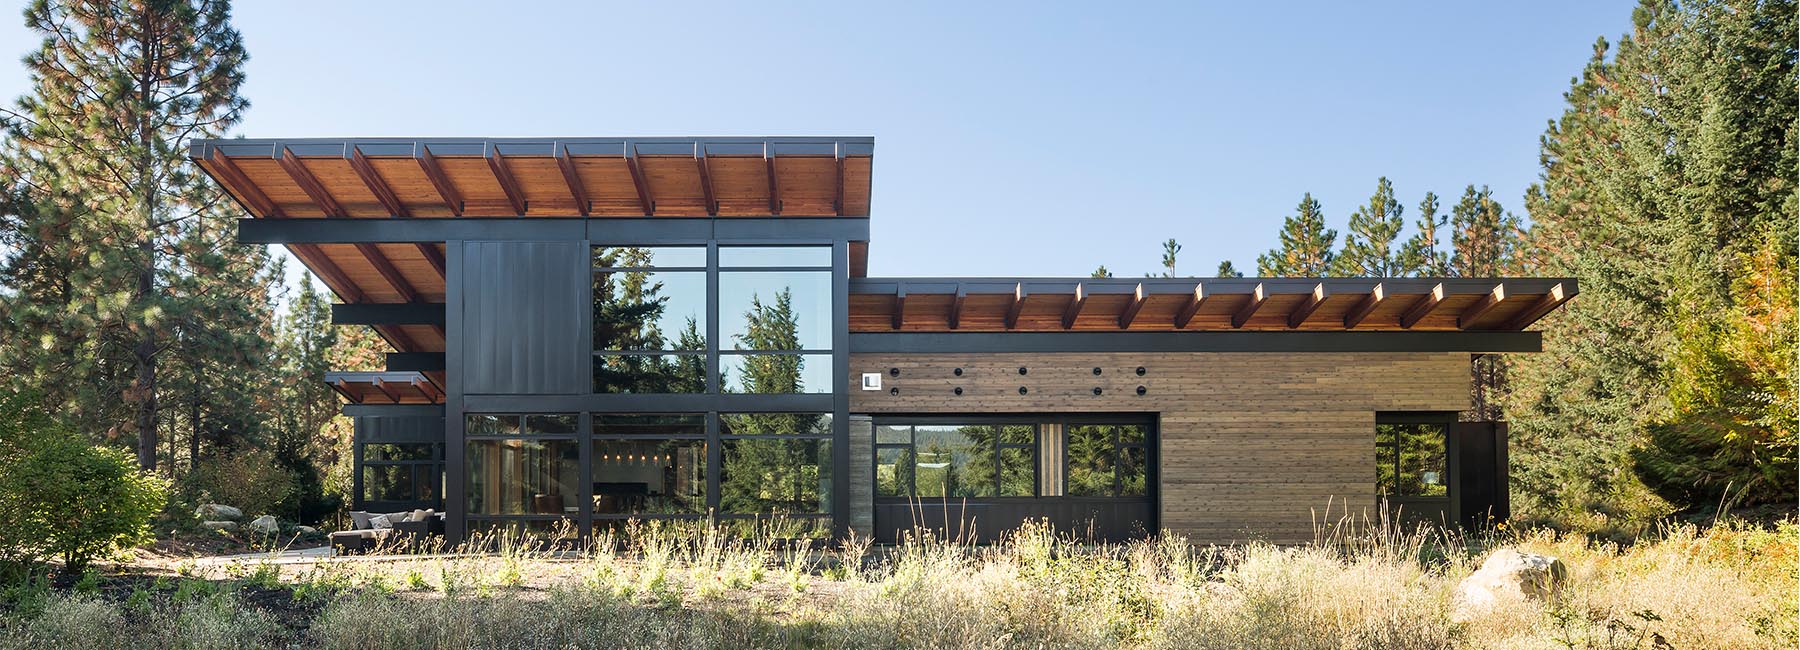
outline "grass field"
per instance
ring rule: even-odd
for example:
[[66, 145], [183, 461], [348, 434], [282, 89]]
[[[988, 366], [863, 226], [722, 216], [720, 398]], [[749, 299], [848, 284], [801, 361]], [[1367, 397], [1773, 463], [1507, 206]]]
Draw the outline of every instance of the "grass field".
[[[979, 547], [919, 539], [893, 548], [857, 543], [829, 549], [732, 538], [704, 531], [641, 526], [625, 539], [572, 552], [536, 553], [528, 544], [502, 543], [496, 552], [382, 556], [293, 563], [262, 561], [129, 566], [60, 583], [13, 586], [7, 590], [0, 648], [221, 648], [258, 647], [395, 648], [829, 647], [876, 648], [1245, 648], [1795, 648], [1800, 529], [1790, 522], [1771, 529], [1734, 525], [1666, 529], [1654, 539], [1623, 548], [1545, 532], [1497, 533], [1476, 540], [1417, 532], [1324, 530], [1315, 544], [1283, 548], [1263, 544], [1193, 549], [1176, 537], [1107, 548], [1078, 545], [1043, 528], [1026, 528], [1003, 544]], [[1561, 557], [1571, 576], [1558, 599], [1505, 606], [1461, 624], [1451, 621], [1451, 591], [1477, 566], [1484, 549], [1503, 545]]]

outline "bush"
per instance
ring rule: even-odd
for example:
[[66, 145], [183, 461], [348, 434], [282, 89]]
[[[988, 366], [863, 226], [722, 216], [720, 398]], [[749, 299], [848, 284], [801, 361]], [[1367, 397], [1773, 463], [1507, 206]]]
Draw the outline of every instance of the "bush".
[[167, 482], [139, 472], [133, 459], [120, 450], [93, 446], [61, 427], [19, 395], [0, 399], [0, 558], [16, 569], [33, 567], [48, 558], [61, 558], [66, 571], [77, 574], [92, 560], [144, 542], [149, 538], [149, 523], [167, 501]]
[[186, 495], [198, 500], [201, 495], [209, 495], [218, 502], [238, 507], [248, 516], [280, 512], [294, 518], [280, 507], [297, 483], [297, 476], [280, 464], [274, 454], [262, 449], [246, 447], [215, 456], [202, 458], [195, 469], [183, 481]]

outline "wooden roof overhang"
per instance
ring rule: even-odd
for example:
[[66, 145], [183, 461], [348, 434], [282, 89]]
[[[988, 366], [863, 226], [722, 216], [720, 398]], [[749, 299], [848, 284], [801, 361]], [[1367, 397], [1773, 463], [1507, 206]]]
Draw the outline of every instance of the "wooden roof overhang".
[[[865, 137], [707, 137], [703, 138], [658, 138], [214, 139], [193, 141], [188, 155], [255, 219], [417, 220], [478, 218], [783, 217], [865, 217], [869, 214], [873, 139]], [[440, 241], [289, 242], [286, 246], [346, 304], [441, 305], [445, 296], [445, 245]], [[440, 322], [368, 322], [399, 352], [442, 352], [445, 332]], [[851, 243], [852, 273], [866, 273], [867, 241]]]
[[850, 282], [849, 328], [854, 333], [904, 332], [1215, 331], [1521, 331], [1576, 295], [1576, 281], [1564, 278], [1392, 278], [1385, 279], [1283, 278], [1166, 279], [858, 278]]
[[383, 371], [368, 372], [327, 372], [323, 379], [337, 393], [353, 404], [408, 404], [419, 405], [443, 403], [445, 395], [441, 373], [435, 373]]

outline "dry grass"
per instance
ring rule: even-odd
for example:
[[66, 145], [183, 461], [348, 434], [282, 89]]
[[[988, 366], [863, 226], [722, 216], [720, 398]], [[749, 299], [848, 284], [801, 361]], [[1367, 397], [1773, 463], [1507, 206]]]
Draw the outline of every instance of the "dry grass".
[[[1332, 525], [1309, 546], [1193, 548], [1177, 537], [1100, 548], [1083, 545], [1041, 527], [1026, 527], [1003, 544], [986, 547], [922, 538], [884, 549], [857, 542], [830, 549], [721, 535], [704, 529], [643, 526], [579, 550], [546, 551], [527, 540], [496, 541], [493, 552], [387, 556], [289, 565], [252, 564], [193, 569], [182, 586], [124, 599], [62, 594], [12, 612], [0, 630], [0, 647], [234, 647], [268, 645], [341, 648], [828, 647], [868, 648], [1111, 647], [1154, 648], [1478, 648], [1794, 647], [1800, 640], [1796, 627], [1799, 529], [1791, 522], [1771, 531], [1738, 526], [1672, 528], [1626, 549], [1547, 532], [1467, 538], [1384, 526]], [[1496, 544], [1557, 556], [1569, 564], [1571, 580], [1557, 600], [1509, 604], [1462, 624], [1451, 622], [1451, 591]], [[296, 612], [266, 612], [270, 592], [311, 608]]]

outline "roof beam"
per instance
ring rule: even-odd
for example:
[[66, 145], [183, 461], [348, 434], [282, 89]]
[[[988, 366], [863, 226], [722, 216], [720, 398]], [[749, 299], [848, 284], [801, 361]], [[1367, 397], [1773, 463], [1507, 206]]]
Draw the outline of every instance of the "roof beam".
[[401, 402], [401, 398], [397, 392], [390, 388], [390, 384], [384, 379], [377, 377], [372, 380], [372, 385], [379, 391], [390, 399], [392, 403], [397, 404]]
[[580, 215], [584, 217], [589, 216], [591, 209], [591, 202], [587, 194], [576, 167], [568, 150], [566, 143], [555, 143], [554, 150], [559, 168]]
[[843, 217], [844, 211], [845, 179], [845, 158], [841, 142], [836, 148], [835, 154], [835, 178], [834, 201], [834, 215]]
[[1558, 283], [1550, 288], [1547, 292], [1531, 305], [1508, 321], [1501, 329], [1506, 330], [1522, 330], [1535, 322], [1555, 309], [1573, 296], [1573, 292], [1566, 289], [1564, 283]]
[[353, 403], [361, 403], [360, 395], [350, 389], [348, 382], [343, 379], [339, 379], [329, 384], [334, 391], [341, 395], [346, 399]]
[[419, 351], [422, 347], [399, 327], [392, 325], [376, 325], [372, 327], [398, 351], [405, 352]]
[[765, 144], [765, 165], [768, 193], [768, 207], [771, 215], [780, 216], [782, 206], [779, 196], [779, 187], [776, 172], [775, 158], [772, 150]]
[[273, 157], [288, 175], [308, 196], [316, 207], [327, 217], [343, 217], [347, 216], [341, 205], [329, 194], [316, 178], [286, 146], [281, 146]]
[[445, 303], [411, 303], [389, 304], [363, 303], [333, 303], [331, 307], [331, 321], [333, 325], [443, 325], [446, 319]]
[[697, 146], [695, 157], [696, 168], [699, 175], [706, 211], [709, 216], [718, 216], [718, 205], [714, 195], [710, 172], [710, 166], [703, 146]]
[[1383, 284], [1378, 283], [1369, 294], [1365, 296], [1345, 314], [1344, 323], [1345, 329], [1353, 329], [1386, 300], [1387, 296], [1387, 290]]
[[948, 314], [948, 321], [949, 329], [958, 329], [966, 300], [967, 294], [966, 286], [962, 283], [958, 283], [957, 290]]
[[1302, 302], [1288, 315], [1288, 328], [1293, 329], [1299, 328], [1318, 308], [1329, 296], [1329, 292], [1324, 283], [1320, 281]]
[[1005, 318], [1005, 329], [1011, 330], [1015, 328], [1023, 306], [1024, 300], [1029, 295], [1022, 282], [1016, 284], [1013, 298]]
[[372, 267], [376, 270], [401, 297], [404, 302], [411, 303], [420, 301], [416, 290], [398, 271], [375, 244], [365, 243], [359, 243], [354, 245]]
[[1120, 329], [1128, 329], [1141, 311], [1147, 300], [1148, 294], [1143, 284], [1139, 283], [1134, 290], [1132, 298], [1119, 318], [1118, 323]]
[[291, 252], [310, 270], [321, 278], [344, 302], [351, 303], [365, 302], [367, 298], [355, 284], [316, 245], [307, 243], [288, 244]]
[[434, 244], [419, 242], [415, 242], [416, 248], [437, 273], [440, 278], [447, 277], [447, 267], [445, 259], [442, 252], [438, 251]]
[[250, 204], [246, 207], [264, 217], [281, 218], [286, 216], [279, 206], [266, 196], [257, 185], [249, 181], [240, 168], [219, 150], [214, 148], [208, 160], [220, 175], [224, 176], [225, 184], [241, 193], [243, 201]]
[[464, 207], [462, 198], [426, 145], [422, 142], [415, 147], [414, 155], [420, 166], [422, 171], [430, 181], [446, 206], [453, 215], [458, 217], [463, 216]]
[[1074, 297], [1065, 310], [1062, 319], [1063, 329], [1067, 330], [1072, 329], [1083, 310], [1088, 298], [1088, 294], [1084, 284], [1077, 282], [1075, 289]]
[[1231, 324], [1234, 329], [1240, 329], [1265, 305], [1268, 295], [1268, 291], [1265, 284], [1259, 282], [1250, 295], [1250, 300], [1233, 315]]
[[345, 157], [352, 169], [369, 190], [392, 216], [404, 218], [411, 217], [410, 213], [398, 199], [386, 182], [379, 175], [368, 160], [355, 145], [349, 145]]
[[892, 323], [893, 329], [898, 330], [903, 328], [906, 293], [905, 286], [897, 287], [894, 299], [893, 308]]
[[637, 196], [645, 216], [653, 216], [655, 212], [654, 200], [640, 167], [635, 145], [627, 147], [624, 155], [626, 164]]
[[1204, 303], [1208, 300], [1209, 296], [1205, 288], [1205, 284], [1197, 282], [1192, 292], [1182, 307], [1178, 310], [1173, 324], [1176, 329], [1185, 329]]
[[1402, 329], [1410, 329], [1421, 320], [1432, 313], [1444, 300], [1447, 294], [1444, 284], [1438, 283], [1428, 293], [1420, 297], [1402, 316], [1399, 323]]
[[1498, 282], [1490, 292], [1475, 303], [1468, 307], [1459, 315], [1457, 325], [1458, 329], [1467, 329], [1480, 318], [1488, 313], [1504, 301], [1507, 295], [1504, 282]]
[[511, 206], [517, 215], [524, 216], [528, 209], [528, 204], [513, 174], [498, 149], [496, 144], [489, 142], [484, 147], [484, 157], [489, 167]]
[[429, 403], [436, 404], [439, 400], [441, 394], [433, 384], [424, 378], [415, 378], [408, 383]]

